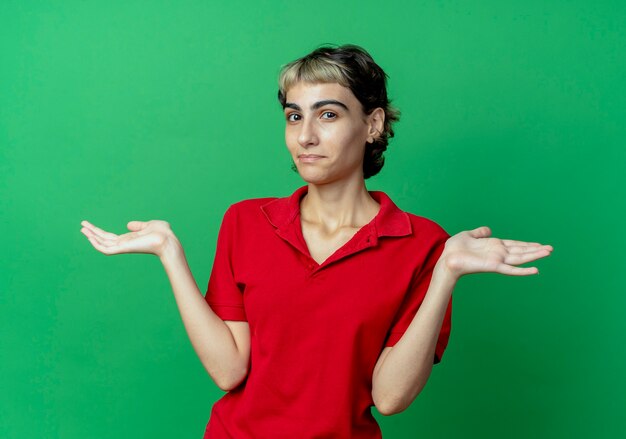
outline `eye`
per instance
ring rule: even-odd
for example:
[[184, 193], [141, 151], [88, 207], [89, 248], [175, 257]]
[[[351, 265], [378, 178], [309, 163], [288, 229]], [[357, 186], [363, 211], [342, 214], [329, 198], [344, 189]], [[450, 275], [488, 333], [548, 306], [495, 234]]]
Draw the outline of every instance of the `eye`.
[[333, 119], [337, 117], [337, 116], [334, 112], [328, 111], [324, 111], [326, 112], [322, 113], [322, 117], [325, 119]]
[[292, 122], [293, 122], [297, 121], [301, 119], [301, 116], [297, 113], [293, 112], [286, 115], [286, 117], [287, 121]]

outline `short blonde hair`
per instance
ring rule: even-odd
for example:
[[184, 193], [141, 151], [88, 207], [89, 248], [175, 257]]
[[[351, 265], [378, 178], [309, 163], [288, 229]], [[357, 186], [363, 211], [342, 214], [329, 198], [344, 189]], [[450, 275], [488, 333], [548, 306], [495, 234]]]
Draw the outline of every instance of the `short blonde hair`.
[[363, 167], [365, 179], [379, 173], [384, 164], [384, 155], [390, 139], [394, 136], [393, 124], [399, 120], [400, 112], [392, 106], [387, 94], [386, 81], [388, 77], [381, 67], [377, 65], [367, 51], [359, 46], [353, 45], [331, 46], [325, 45], [305, 56], [283, 66], [280, 71], [278, 97], [280, 104], [285, 108], [287, 91], [298, 82], [321, 83], [337, 83], [351, 90], [362, 105], [364, 114], [370, 114], [375, 109], [380, 107], [384, 110], [385, 116], [383, 131], [377, 139], [371, 144], [366, 144]]

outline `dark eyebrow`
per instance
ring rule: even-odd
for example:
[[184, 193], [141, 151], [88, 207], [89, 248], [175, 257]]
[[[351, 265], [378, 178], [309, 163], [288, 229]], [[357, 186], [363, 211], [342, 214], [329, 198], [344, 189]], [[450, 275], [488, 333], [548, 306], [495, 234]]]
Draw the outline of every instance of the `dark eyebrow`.
[[[315, 110], [320, 108], [326, 105], [335, 105], [339, 106], [343, 108], [347, 111], [349, 111], [348, 107], [343, 103], [339, 101], [330, 99], [331, 100], [325, 100], [319, 101], [315, 103], [311, 106], [311, 110]], [[287, 108], [291, 108], [297, 111], [302, 111], [300, 107], [296, 104], [287, 102], [284, 106], [283, 109]]]
[[295, 109], [293, 110], [301, 111], [301, 109], [297, 104], [293, 103], [288, 103], [288, 102], [284, 104], [283, 109], [288, 108]]
[[311, 106], [312, 111], [313, 110], [318, 109], [326, 105], [335, 105], [339, 106], [343, 108], [347, 111], [349, 111], [348, 107], [343, 103], [339, 101], [335, 100], [323, 100], [315, 103]]

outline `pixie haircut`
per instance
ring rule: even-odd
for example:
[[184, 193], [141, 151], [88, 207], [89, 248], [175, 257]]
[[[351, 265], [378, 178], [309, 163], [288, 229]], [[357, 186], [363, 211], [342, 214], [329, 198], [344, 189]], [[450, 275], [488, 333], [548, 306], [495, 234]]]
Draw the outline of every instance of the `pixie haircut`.
[[285, 109], [287, 91], [298, 82], [319, 83], [337, 83], [351, 90], [362, 106], [364, 114], [369, 115], [378, 107], [384, 109], [385, 117], [383, 130], [373, 143], [366, 143], [363, 166], [364, 175], [365, 179], [375, 175], [381, 170], [384, 164], [384, 155], [390, 139], [394, 136], [392, 124], [399, 120], [399, 111], [392, 107], [387, 95], [386, 85], [387, 75], [374, 61], [367, 51], [356, 45], [350, 45], [334, 46], [326, 45], [322, 46], [305, 56], [283, 66], [279, 75], [279, 81], [278, 100]]

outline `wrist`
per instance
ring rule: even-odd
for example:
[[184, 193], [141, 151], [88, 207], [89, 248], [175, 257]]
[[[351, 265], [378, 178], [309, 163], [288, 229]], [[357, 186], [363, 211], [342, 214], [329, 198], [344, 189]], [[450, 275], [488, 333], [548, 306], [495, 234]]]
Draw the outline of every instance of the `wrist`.
[[461, 276], [454, 268], [454, 266], [450, 261], [449, 255], [444, 251], [438, 260], [434, 268], [433, 275], [436, 275], [441, 278], [448, 282], [453, 283], [457, 282]]
[[171, 232], [166, 235], [166, 239], [164, 240], [160, 251], [158, 255], [160, 259], [164, 264], [179, 256], [182, 252], [182, 246], [180, 242], [173, 232]]

